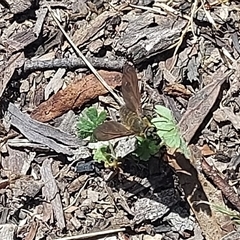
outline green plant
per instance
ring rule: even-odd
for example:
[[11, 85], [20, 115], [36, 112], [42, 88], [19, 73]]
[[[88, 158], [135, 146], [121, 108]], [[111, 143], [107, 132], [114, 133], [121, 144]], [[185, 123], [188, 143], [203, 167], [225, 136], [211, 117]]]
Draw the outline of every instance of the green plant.
[[105, 167], [110, 167], [117, 168], [119, 164], [118, 160], [115, 155], [114, 152], [113, 147], [109, 142], [109, 145], [103, 145], [96, 149], [94, 153], [93, 159], [97, 161], [98, 162], [103, 162]]
[[157, 115], [156, 117], [151, 120], [151, 123], [156, 127], [158, 136], [162, 139], [162, 145], [165, 145], [172, 152], [178, 151], [182, 153], [183, 153], [186, 158], [189, 158], [189, 151], [185, 142], [181, 135], [177, 125], [174, 119], [170, 110], [164, 106], [156, 105], [155, 107], [155, 111]]
[[218, 212], [219, 212], [228, 216], [229, 216], [232, 221], [239, 225], [240, 225], [240, 215], [237, 211], [229, 209], [227, 206], [223, 206], [216, 204], [211, 203], [206, 201], [200, 201], [195, 204], [206, 204], [210, 206]]
[[77, 126], [79, 137], [84, 138], [91, 136], [92, 136], [94, 129], [105, 121], [107, 114], [105, 111], [98, 112], [96, 108], [94, 107], [88, 107], [90, 108], [86, 108], [81, 114], [78, 121]]
[[[134, 154], [142, 160], [146, 161], [152, 156], [150, 155], [155, 155], [160, 149], [164, 145], [172, 152], [178, 151], [184, 154], [188, 159], [189, 155], [189, 151], [186, 144], [184, 140], [180, 134], [178, 127], [169, 109], [165, 107], [157, 105], [155, 109], [157, 116], [152, 119], [151, 122], [155, 127], [157, 131], [157, 134], [162, 140], [161, 144], [151, 136], [149, 137], [136, 137], [137, 139], [138, 146]], [[84, 137], [91, 136], [95, 128], [102, 123], [103, 123], [106, 118], [106, 112], [98, 113], [95, 108], [87, 108], [83, 113], [79, 120], [78, 126], [80, 135]], [[118, 160], [114, 154], [113, 146], [108, 142], [96, 149], [93, 156], [94, 160], [99, 162], [103, 162], [105, 166], [110, 167], [118, 167]]]
[[144, 160], [145, 161], [149, 160], [149, 158], [153, 155], [154, 155], [158, 152], [159, 152], [161, 146], [158, 142], [158, 141], [152, 139], [140, 137], [136, 137], [137, 139], [137, 144], [138, 144], [137, 148], [135, 152], [136, 156], [140, 158], [140, 160]]
[[217, 211], [226, 215], [229, 216], [232, 221], [239, 225], [240, 223], [240, 215], [237, 211], [228, 209], [227, 207], [224, 207], [212, 204], [211, 206]]

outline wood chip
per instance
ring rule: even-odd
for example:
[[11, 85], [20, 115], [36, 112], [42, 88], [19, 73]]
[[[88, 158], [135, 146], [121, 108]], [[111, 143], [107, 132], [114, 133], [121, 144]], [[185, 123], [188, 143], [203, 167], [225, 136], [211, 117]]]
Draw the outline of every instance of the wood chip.
[[0, 67], [0, 97], [1, 97], [5, 89], [13, 74], [16, 69], [21, 67], [24, 63], [24, 54], [19, 52], [14, 54], [13, 54], [5, 64]]
[[19, 129], [21, 133], [31, 141], [43, 144], [54, 150], [59, 153], [67, 154], [68, 155], [72, 155], [72, 152], [69, 146], [81, 146], [84, 142], [74, 136], [48, 125], [44, 124], [32, 119], [27, 115], [22, 113], [14, 104], [10, 103], [9, 106], [8, 111], [10, 115], [10, 121], [12, 125]]
[[60, 197], [58, 188], [54, 177], [52, 173], [52, 169], [51, 167], [53, 160], [51, 159], [46, 159], [43, 163], [42, 167], [40, 170], [40, 174], [41, 172], [42, 179], [45, 183], [44, 187], [42, 188], [42, 192], [43, 196], [47, 202], [50, 202], [52, 206], [54, 214], [54, 218], [55, 218], [57, 222], [57, 226], [61, 229], [65, 228], [65, 219], [63, 213], [63, 209], [61, 199]]
[[179, 123], [180, 129], [187, 143], [189, 143], [199, 127], [211, 109], [215, 102], [219, 93], [220, 88], [223, 83], [224, 82], [225, 82], [229, 75], [229, 72], [225, 73], [224, 73], [223, 69], [220, 69], [214, 73], [212, 77], [213, 81], [208, 85], [206, 86], [201, 90], [194, 96], [189, 100], [188, 107], [186, 111], [182, 117]]
[[[65, 89], [60, 91], [54, 95], [47, 101], [41, 104], [32, 112], [31, 117], [36, 120], [43, 122], [46, 122], [60, 116], [66, 112], [72, 109], [78, 108], [88, 101], [93, 99], [100, 95], [107, 93], [107, 91], [103, 86], [96, 78], [92, 73], [84, 78], [76, 82], [71, 84]], [[112, 88], [114, 88], [121, 85], [122, 74], [118, 72], [111, 72], [100, 70], [99, 73]]]

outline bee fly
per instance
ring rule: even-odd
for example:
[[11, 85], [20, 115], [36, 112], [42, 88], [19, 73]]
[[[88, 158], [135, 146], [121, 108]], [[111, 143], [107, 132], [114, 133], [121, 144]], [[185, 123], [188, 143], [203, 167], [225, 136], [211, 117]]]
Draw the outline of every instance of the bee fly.
[[141, 97], [138, 85], [138, 81], [136, 71], [131, 65], [127, 64], [123, 67], [122, 88], [122, 93], [125, 104], [121, 107], [119, 112], [120, 114], [121, 123], [114, 121], [109, 121], [105, 122], [99, 126], [95, 129], [94, 134], [97, 140], [104, 141], [112, 139], [119, 137], [131, 135], [144, 136], [147, 128], [151, 125], [146, 118], [142, 118]]

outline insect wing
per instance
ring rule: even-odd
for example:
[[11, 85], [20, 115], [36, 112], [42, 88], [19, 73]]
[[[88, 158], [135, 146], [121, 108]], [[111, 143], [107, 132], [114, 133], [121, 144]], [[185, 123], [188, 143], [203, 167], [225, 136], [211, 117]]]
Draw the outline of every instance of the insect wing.
[[133, 133], [121, 124], [115, 121], [107, 121], [109, 122], [105, 122], [97, 127], [94, 131], [94, 133], [93, 133], [97, 140], [101, 141], [105, 141], [120, 137], [125, 136], [127, 136], [133, 134]]
[[136, 113], [139, 114], [141, 113], [141, 96], [139, 91], [137, 74], [136, 73], [135, 68], [128, 64], [125, 64], [125, 65], [123, 68], [122, 86], [122, 90], [123, 98], [125, 102], [127, 108]]

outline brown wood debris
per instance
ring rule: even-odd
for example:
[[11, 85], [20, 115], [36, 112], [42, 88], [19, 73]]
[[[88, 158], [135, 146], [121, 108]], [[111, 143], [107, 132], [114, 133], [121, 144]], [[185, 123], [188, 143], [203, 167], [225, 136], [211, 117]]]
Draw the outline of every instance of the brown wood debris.
[[[43, 122], [47, 122], [59, 116], [72, 109], [79, 108], [85, 103], [92, 99], [93, 99], [108, 92], [96, 78], [93, 74], [91, 74], [81, 79], [76, 82], [71, 84], [65, 89], [60, 91], [54, 95], [48, 100], [39, 105], [31, 114], [31, 117], [36, 120]], [[102, 70], [98, 72], [113, 89], [116, 87], [121, 85], [121, 78], [122, 74], [118, 72], [110, 72]]]
[[[52, 159], [46, 159], [43, 163], [42, 167], [40, 171], [42, 178], [42, 179], [45, 183], [42, 189], [42, 193], [46, 201], [45, 205], [44, 203], [44, 208], [46, 214], [44, 218], [46, 222], [50, 220], [50, 223], [53, 223], [55, 218], [57, 222], [57, 226], [62, 230], [65, 226], [65, 221], [63, 213], [63, 209], [61, 199], [59, 194], [57, 185], [52, 172]], [[52, 214], [49, 214], [49, 208], [52, 209], [54, 220], [51, 215]], [[49, 217], [50, 219], [47, 218]]]
[[211, 109], [215, 102], [217, 98], [222, 84], [226, 81], [230, 74], [230, 72], [224, 73], [224, 69], [220, 69], [212, 75], [213, 80], [210, 84], [206, 86], [189, 100], [188, 107], [186, 111], [182, 117], [180, 122], [179, 123], [180, 128], [183, 135], [187, 143], [189, 143], [199, 127]]
[[10, 117], [10, 121], [13, 126], [20, 130], [21, 133], [28, 138], [28, 140], [42, 144], [50, 148], [55, 150], [56, 152], [63, 153], [68, 155], [72, 155], [71, 147], [81, 146], [84, 142], [72, 135], [55, 128], [34, 120], [27, 115], [22, 113], [17, 107], [12, 104], [10, 104], [8, 109]]
[[181, 84], [174, 83], [176, 84], [167, 85], [164, 89], [164, 93], [171, 96], [176, 97], [181, 97], [185, 99], [189, 99], [191, 96], [192, 95], [190, 91], [187, 89]]

